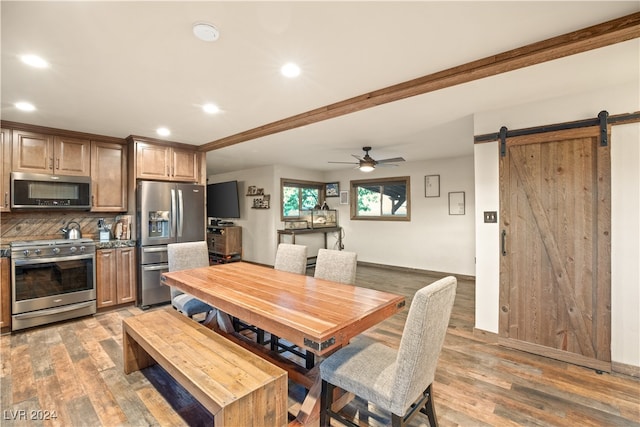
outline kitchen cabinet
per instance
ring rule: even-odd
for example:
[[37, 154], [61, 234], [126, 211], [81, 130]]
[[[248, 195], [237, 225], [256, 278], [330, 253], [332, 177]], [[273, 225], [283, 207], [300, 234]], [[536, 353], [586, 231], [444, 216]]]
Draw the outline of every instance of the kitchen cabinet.
[[10, 307], [11, 303], [10, 268], [10, 263], [9, 258], [4, 257], [0, 259], [0, 327], [3, 331], [8, 328], [10, 331], [11, 321], [11, 312]]
[[134, 247], [124, 247], [120, 248], [101, 249], [96, 252], [96, 272], [97, 308], [113, 306], [126, 303], [135, 302], [136, 296], [136, 252]]
[[127, 147], [122, 144], [98, 141], [91, 141], [91, 173], [92, 189], [91, 212], [125, 212], [127, 208]]
[[136, 141], [136, 177], [139, 179], [144, 179], [187, 182], [198, 182], [200, 177], [200, 153], [195, 150], [151, 143]]
[[40, 133], [17, 130], [13, 130], [12, 141], [13, 148], [12, 157], [12, 170], [21, 172], [42, 173], [61, 175], [90, 176], [90, 140], [63, 136], [56, 136]]
[[11, 161], [11, 131], [7, 129], [0, 129], [0, 151], [2, 154], [2, 158], [0, 161], [0, 197], [3, 197], [0, 201], [0, 212], [10, 212], [10, 183]]

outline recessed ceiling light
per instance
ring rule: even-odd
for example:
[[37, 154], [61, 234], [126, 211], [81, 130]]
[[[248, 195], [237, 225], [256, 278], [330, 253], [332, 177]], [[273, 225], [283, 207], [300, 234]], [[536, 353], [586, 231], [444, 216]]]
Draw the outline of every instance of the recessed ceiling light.
[[15, 107], [23, 111], [33, 111], [35, 110], [35, 106], [33, 104], [26, 102], [17, 102], [16, 104], [15, 102]]
[[204, 22], [200, 22], [193, 25], [193, 32], [196, 37], [201, 40], [209, 42], [216, 41], [219, 37], [219, 32], [217, 28], [212, 24]]
[[203, 105], [203, 111], [210, 114], [214, 114], [219, 112], [220, 110], [218, 106], [214, 104], [210, 103]]
[[171, 133], [169, 129], [164, 127], [161, 127], [156, 130], [156, 131], [158, 135], [163, 136], [169, 136]]
[[32, 66], [36, 68], [47, 68], [49, 65], [47, 61], [40, 57], [36, 55], [32, 55], [28, 54], [29, 55], [22, 55], [21, 58], [22, 62], [23, 62], [28, 65]]
[[281, 72], [285, 77], [292, 78], [298, 77], [300, 75], [301, 71], [300, 67], [297, 64], [293, 63], [285, 63], [281, 68]]

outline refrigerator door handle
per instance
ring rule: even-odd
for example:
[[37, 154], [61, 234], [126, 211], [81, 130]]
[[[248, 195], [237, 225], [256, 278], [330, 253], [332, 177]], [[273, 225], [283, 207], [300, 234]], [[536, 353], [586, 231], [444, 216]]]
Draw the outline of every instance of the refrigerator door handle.
[[174, 233], [176, 229], [177, 215], [176, 198], [175, 189], [171, 189], [171, 210], [170, 214], [171, 218], [171, 226], [170, 237], [174, 237]]
[[183, 233], [184, 203], [183, 197], [183, 193], [181, 189], [177, 189], [178, 197], [178, 212], [177, 231], [177, 235], [178, 237], [182, 237]]

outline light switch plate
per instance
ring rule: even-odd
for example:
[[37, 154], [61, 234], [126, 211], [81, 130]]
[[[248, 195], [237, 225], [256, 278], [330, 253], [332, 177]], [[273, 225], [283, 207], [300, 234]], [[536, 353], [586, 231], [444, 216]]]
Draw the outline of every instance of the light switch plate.
[[484, 222], [487, 223], [497, 223], [497, 211], [485, 211], [484, 214]]

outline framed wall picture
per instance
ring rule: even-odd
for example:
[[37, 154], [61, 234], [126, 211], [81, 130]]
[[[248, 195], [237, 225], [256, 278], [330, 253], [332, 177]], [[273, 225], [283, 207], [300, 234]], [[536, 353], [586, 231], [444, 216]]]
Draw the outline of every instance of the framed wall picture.
[[339, 185], [338, 181], [333, 183], [327, 183], [325, 186], [325, 197], [339, 197]]
[[465, 215], [465, 192], [448, 192], [449, 200], [449, 215]]
[[425, 197], [440, 197], [440, 175], [426, 175], [425, 178]]
[[340, 191], [340, 204], [343, 205], [348, 205], [349, 203], [349, 192], [345, 190], [346, 191]]

